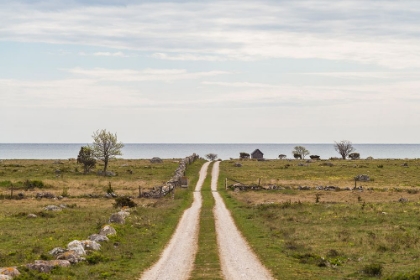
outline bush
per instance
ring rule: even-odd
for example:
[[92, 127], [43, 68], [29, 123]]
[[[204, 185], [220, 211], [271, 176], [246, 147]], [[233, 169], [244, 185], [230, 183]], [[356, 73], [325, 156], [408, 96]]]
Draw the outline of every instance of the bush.
[[129, 197], [125, 196], [123, 197], [119, 197], [115, 199], [115, 203], [112, 205], [116, 208], [122, 207], [126, 206], [132, 208], [132, 207], [136, 207], [138, 205]]
[[106, 259], [103, 255], [98, 252], [94, 252], [90, 254], [86, 257], [86, 259], [87, 263], [93, 265], [106, 260]]
[[38, 180], [26, 180], [23, 185], [26, 189], [41, 188], [45, 187], [44, 183], [42, 181]]
[[380, 264], [372, 263], [374, 264], [370, 264], [363, 267], [362, 272], [362, 273], [367, 275], [370, 276], [381, 276], [382, 274], [383, 266]]

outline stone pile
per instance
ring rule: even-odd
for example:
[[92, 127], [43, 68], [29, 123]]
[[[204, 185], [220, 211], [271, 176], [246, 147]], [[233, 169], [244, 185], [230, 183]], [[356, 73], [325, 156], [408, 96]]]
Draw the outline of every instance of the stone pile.
[[[97, 251], [101, 249], [100, 242], [106, 242], [110, 239], [106, 236], [117, 234], [116, 230], [109, 224], [103, 226], [98, 234], [92, 234], [85, 240], [74, 240], [67, 244], [67, 248], [56, 247], [49, 252], [50, 255], [54, 256], [55, 260], [35, 260], [34, 262], [24, 265], [29, 269], [45, 273], [49, 272], [55, 267], [68, 267], [86, 259], [85, 257], [88, 251]], [[9, 280], [16, 276], [20, 275], [20, 273], [16, 267], [7, 267], [3, 268], [0, 268], [0, 280]], [[120, 223], [119, 221], [121, 221], [125, 222], [125, 218], [129, 216], [130, 214], [127, 209], [123, 207], [120, 211], [111, 215], [110, 219], [110, 223]], [[119, 220], [114, 222], [114, 217], [118, 216]], [[57, 206], [56, 207], [61, 208]]]
[[173, 191], [175, 187], [180, 186], [181, 186], [181, 179], [185, 174], [186, 169], [188, 165], [192, 164], [193, 162], [199, 158], [199, 156], [195, 153], [185, 158], [180, 161], [179, 165], [171, 179], [163, 186], [154, 187], [151, 191], [147, 192], [142, 192], [139, 196], [139, 197], [150, 198], [159, 198], [164, 196]]

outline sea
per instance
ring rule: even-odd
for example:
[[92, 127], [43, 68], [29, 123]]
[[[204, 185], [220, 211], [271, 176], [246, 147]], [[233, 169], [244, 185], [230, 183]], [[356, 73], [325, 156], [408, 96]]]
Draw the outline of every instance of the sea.
[[[159, 157], [163, 159], [182, 158], [195, 153], [203, 157], [209, 153], [215, 153], [221, 159], [239, 158], [239, 152], [252, 153], [256, 148], [264, 153], [264, 158], [269, 159], [277, 159], [279, 154], [285, 154], [289, 158], [293, 158], [292, 151], [295, 146], [303, 146], [309, 151], [311, 155], [318, 155], [323, 159], [327, 159], [331, 157], [340, 157], [334, 148], [334, 143], [316, 144], [269, 144], [265, 143], [245, 144], [180, 144], [175, 143], [171, 144], [135, 143], [124, 143], [122, 154], [119, 158], [132, 159], [149, 159], [153, 157]], [[81, 147], [89, 143], [0, 143], [0, 159], [63, 159], [76, 158]], [[420, 144], [353, 144], [356, 152], [360, 153], [361, 158], [371, 157], [375, 158], [386, 159], [405, 158], [409, 159], [420, 158]]]

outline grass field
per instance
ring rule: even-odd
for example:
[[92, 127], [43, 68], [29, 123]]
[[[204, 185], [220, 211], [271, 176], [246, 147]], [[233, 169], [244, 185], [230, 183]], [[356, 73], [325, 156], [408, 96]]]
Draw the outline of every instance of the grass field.
[[[114, 199], [102, 198], [110, 182], [117, 195], [130, 195], [138, 205], [132, 212], [125, 225], [116, 225], [117, 235], [107, 243], [103, 243], [101, 251], [89, 257], [91, 261], [80, 263], [69, 268], [55, 269], [51, 274], [43, 275], [25, 271], [19, 279], [134, 279], [140, 276], [141, 272], [155, 262], [172, 234], [184, 209], [190, 206], [192, 199], [191, 189], [177, 189], [174, 198], [168, 197], [158, 200], [137, 199], [139, 185], [146, 188], [161, 184], [173, 175], [178, 163], [168, 160], [161, 164], [151, 164], [143, 160], [118, 160], [111, 163], [110, 170], [119, 173], [114, 177], [99, 177], [93, 174], [83, 175], [76, 171], [77, 165], [73, 162], [62, 162], [29, 160], [9, 161], [4, 160], [0, 167], [0, 189], [2, 196], [0, 200], [0, 267], [22, 265], [38, 259], [52, 259], [48, 252], [55, 247], [66, 247], [67, 243], [75, 239], [80, 240], [86, 239], [90, 234], [98, 233], [101, 226], [107, 223], [110, 214], [117, 210], [113, 207]], [[186, 174], [190, 181], [190, 186], [195, 186], [203, 160], [199, 160], [189, 166]], [[42, 199], [34, 199], [35, 192], [45, 191], [60, 195], [65, 188], [69, 195], [62, 200]], [[42, 208], [51, 204], [64, 204], [71, 206], [60, 212], [47, 212]], [[9, 199], [11, 182], [17, 188], [16, 192], [23, 192], [27, 198], [21, 200]], [[26, 190], [23, 183], [27, 180], [34, 181], [42, 181], [43, 187]], [[31, 219], [26, 218], [29, 213], [37, 214], [39, 218]], [[55, 171], [58, 167], [61, 171], [58, 177]], [[133, 174], [126, 172], [126, 168], [132, 170]]]
[[[420, 198], [418, 188], [420, 181], [419, 160], [388, 160], [332, 161], [333, 167], [326, 166], [323, 162], [286, 161], [242, 161], [243, 167], [234, 167], [234, 161], [222, 161], [219, 188], [224, 189], [224, 178], [230, 178], [248, 184], [257, 184], [260, 179], [262, 185], [275, 184], [292, 189], [236, 192], [230, 190], [221, 192], [239, 227], [257, 254], [278, 279], [365, 279], [381, 277], [385, 279], [419, 279], [420, 253], [420, 227], [418, 220], [420, 209]], [[369, 182], [358, 182], [373, 191], [320, 191], [314, 190], [304, 191], [296, 190], [297, 186], [310, 186], [331, 185], [343, 187], [354, 187], [353, 177], [360, 174], [368, 174], [373, 180]], [[402, 203], [398, 201], [402, 197], [409, 201]], [[298, 166], [303, 163], [308, 165]]]

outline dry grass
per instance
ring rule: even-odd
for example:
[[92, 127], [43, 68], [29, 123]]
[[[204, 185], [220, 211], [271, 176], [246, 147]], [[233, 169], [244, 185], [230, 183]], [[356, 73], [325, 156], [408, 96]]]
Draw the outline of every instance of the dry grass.
[[[300, 161], [277, 161], [263, 162], [244, 161], [241, 168], [233, 167], [233, 161], [221, 163], [221, 178], [230, 178], [248, 184], [256, 184], [261, 177], [262, 185], [274, 184], [292, 188], [283, 190], [270, 190], [235, 192], [230, 190], [221, 192], [238, 226], [258, 255], [278, 279], [371, 279], [367, 267], [382, 267], [382, 276], [392, 280], [395, 275], [420, 275], [418, 268], [420, 264], [420, 229], [417, 218], [420, 213], [419, 160], [333, 161], [333, 167], [322, 166], [322, 162], [311, 163], [307, 166], [299, 166]], [[366, 188], [373, 188], [373, 191], [335, 191], [297, 190], [297, 186], [309, 186], [332, 185], [342, 187], [354, 187], [353, 177], [360, 174], [368, 174], [374, 181], [358, 183]], [[405, 203], [398, 202], [401, 197], [408, 199]], [[419, 279], [417, 278], [394, 278], [398, 279]], [[219, 187], [223, 189], [223, 180]], [[284, 164], [291, 164], [286, 169]]]

